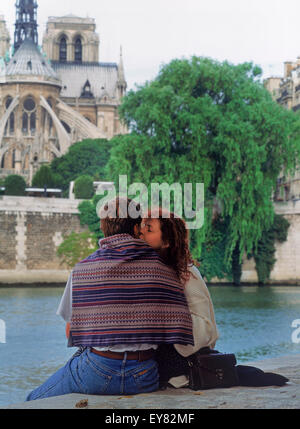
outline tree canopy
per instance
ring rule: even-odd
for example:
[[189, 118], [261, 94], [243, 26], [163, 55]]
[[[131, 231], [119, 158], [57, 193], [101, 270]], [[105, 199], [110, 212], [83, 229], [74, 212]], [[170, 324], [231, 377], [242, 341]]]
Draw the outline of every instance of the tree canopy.
[[[293, 173], [299, 160], [300, 146], [300, 129], [298, 116], [275, 103], [261, 82], [261, 69], [251, 63], [235, 65], [206, 58], [193, 57], [189, 59], [175, 60], [162, 67], [156, 79], [129, 92], [124, 98], [120, 110], [121, 117], [131, 130], [131, 134], [114, 138], [111, 142], [113, 147], [107, 169], [110, 180], [117, 182], [119, 174], [127, 174], [129, 183], [141, 182], [149, 186], [151, 182], [165, 183], [205, 183], [205, 220], [203, 228], [191, 232], [191, 243], [194, 256], [200, 260], [211, 256], [210, 252], [223, 253], [222, 265], [229, 266], [234, 253], [238, 253], [240, 262], [243, 254], [252, 252], [264, 232], [272, 227], [274, 216], [272, 197], [280, 172]], [[218, 232], [214, 227], [216, 220], [212, 214], [213, 204], [216, 200], [220, 207]], [[209, 276], [219, 275], [220, 270], [224, 273], [224, 266], [209, 271]]]
[[51, 169], [55, 174], [60, 176], [60, 181], [62, 189], [67, 189], [71, 181], [82, 175], [88, 175], [99, 178], [103, 181], [106, 181], [105, 170], [105, 166], [110, 156], [111, 142], [104, 139], [86, 139], [71, 146], [66, 154], [59, 158], [54, 159], [51, 164]]
[[33, 187], [44, 188], [44, 186], [51, 187], [55, 187], [60, 178], [52, 172], [51, 168], [47, 165], [42, 165], [41, 167], [35, 174], [32, 181], [32, 185]]
[[12, 196], [23, 196], [25, 195], [26, 183], [23, 177], [18, 175], [10, 175], [5, 178], [4, 183], [5, 191], [5, 195]]
[[88, 175], [83, 175], [78, 177], [75, 181], [74, 186], [74, 190], [75, 198], [80, 199], [90, 199], [92, 198], [94, 194], [93, 181], [93, 177], [92, 177]]

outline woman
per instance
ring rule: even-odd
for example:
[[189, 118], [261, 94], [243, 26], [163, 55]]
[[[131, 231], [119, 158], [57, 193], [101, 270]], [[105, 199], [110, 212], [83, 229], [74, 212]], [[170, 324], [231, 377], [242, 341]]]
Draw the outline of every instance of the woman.
[[[188, 233], [184, 221], [179, 218], [175, 218], [173, 213], [167, 213], [162, 217], [163, 211], [159, 210], [159, 218], [145, 218], [142, 220], [139, 237], [145, 241], [155, 249], [166, 263], [173, 267], [184, 286], [184, 291], [192, 318], [193, 328], [194, 346], [174, 344], [174, 346], [179, 355], [187, 357], [204, 347], [208, 347], [213, 349], [218, 338], [218, 333], [216, 325], [213, 306], [209, 292], [198, 270], [193, 264], [188, 245]], [[238, 381], [238, 385], [243, 386], [282, 386], [290, 380], [281, 375], [272, 373], [265, 373], [260, 369], [252, 366], [236, 365]], [[171, 367], [173, 373], [177, 371], [176, 364], [177, 357], [171, 345], [161, 345], [158, 350], [161, 366], [159, 362], [160, 377], [164, 378], [163, 370], [165, 369], [168, 374]], [[165, 378], [161, 384], [169, 382], [173, 386], [178, 388], [187, 386], [189, 382], [187, 376], [181, 375], [169, 379]], [[182, 358], [180, 358], [180, 364], [178, 367], [182, 368]], [[186, 367], [188, 367], [186, 360], [184, 360]], [[183, 373], [178, 370], [177, 375]]]
[[[192, 318], [193, 326], [194, 346], [174, 344], [176, 351], [182, 356], [187, 357], [204, 347], [214, 348], [218, 335], [213, 306], [209, 292], [203, 279], [199, 271], [194, 264], [189, 250], [188, 237], [188, 232], [184, 220], [174, 216], [174, 213], [166, 213], [159, 209], [159, 218], [144, 218], [141, 224], [139, 234], [139, 238], [144, 240], [160, 254], [165, 263], [173, 267], [184, 286], [185, 294]], [[169, 381], [174, 387], [183, 387], [188, 384], [188, 380], [186, 376], [172, 377]]]

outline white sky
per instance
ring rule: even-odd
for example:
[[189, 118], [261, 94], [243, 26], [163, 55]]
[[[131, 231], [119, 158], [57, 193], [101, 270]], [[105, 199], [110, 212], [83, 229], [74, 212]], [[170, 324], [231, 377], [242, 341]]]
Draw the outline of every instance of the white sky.
[[[300, 53], [300, 0], [145, 0], [38, 0], [39, 44], [42, 44], [42, 37], [48, 16], [63, 16], [71, 13], [78, 16], [95, 18], [100, 39], [100, 62], [118, 62], [120, 48], [122, 44], [125, 72], [129, 90], [134, 87], [134, 83], [141, 84], [156, 77], [161, 64], [167, 63], [174, 58], [188, 58], [193, 55], [210, 57], [221, 61], [227, 60], [235, 64], [251, 60], [263, 68], [265, 78], [271, 75], [283, 75], [283, 61], [295, 60]], [[0, 0], [0, 14], [4, 15], [13, 39], [15, 15], [15, 0]]]

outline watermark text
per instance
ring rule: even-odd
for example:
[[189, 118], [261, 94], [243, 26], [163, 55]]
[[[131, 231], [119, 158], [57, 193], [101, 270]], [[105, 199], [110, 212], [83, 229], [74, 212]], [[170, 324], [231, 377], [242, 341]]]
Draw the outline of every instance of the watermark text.
[[292, 322], [291, 326], [292, 328], [296, 328], [292, 333], [291, 338], [292, 342], [296, 344], [299, 344], [300, 342], [300, 319], [296, 319]]
[[[159, 214], [158, 207], [162, 209], [163, 213], [162, 217], [168, 217], [168, 212], [170, 212], [171, 201], [173, 198], [174, 207], [173, 211], [175, 216], [179, 218], [185, 217], [186, 225], [187, 229], [200, 229], [204, 223], [204, 183], [184, 183], [183, 187], [180, 183], [167, 184], [169, 183], [150, 183], [150, 196], [146, 185], [142, 183], [135, 183], [128, 185], [128, 179], [126, 175], [120, 175], [119, 180], [118, 195], [114, 184], [100, 184], [97, 189], [97, 195], [105, 195], [99, 201], [96, 208], [98, 216], [102, 219], [108, 217], [113, 218], [117, 217], [115, 199], [119, 197], [123, 199], [120, 203], [118, 217], [123, 218], [130, 217], [134, 219], [140, 216], [144, 217], [159, 218]], [[127, 207], [126, 198], [129, 198], [134, 201]], [[136, 210], [136, 203], [140, 204], [140, 211]]]

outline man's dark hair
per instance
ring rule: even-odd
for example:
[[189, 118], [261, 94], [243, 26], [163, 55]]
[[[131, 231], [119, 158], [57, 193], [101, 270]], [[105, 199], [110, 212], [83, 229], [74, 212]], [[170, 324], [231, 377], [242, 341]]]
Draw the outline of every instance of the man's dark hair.
[[[129, 205], [131, 214], [133, 209], [133, 211], [140, 212], [141, 208], [139, 203], [137, 203], [133, 200], [129, 199], [121, 199], [125, 202], [127, 211], [126, 212], [126, 217], [119, 217], [122, 209], [123, 209], [123, 205], [120, 206], [120, 198], [115, 198], [116, 210], [116, 217], [106, 217], [101, 219], [100, 225], [105, 237], [108, 237], [117, 234], [125, 234], [134, 235], [134, 225], [140, 225], [142, 218], [140, 214], [135, 218], [131, 217], [129, 213]], [[106, 203], [102, 209], [102, 210], [107, 211], [110, 203]]]

